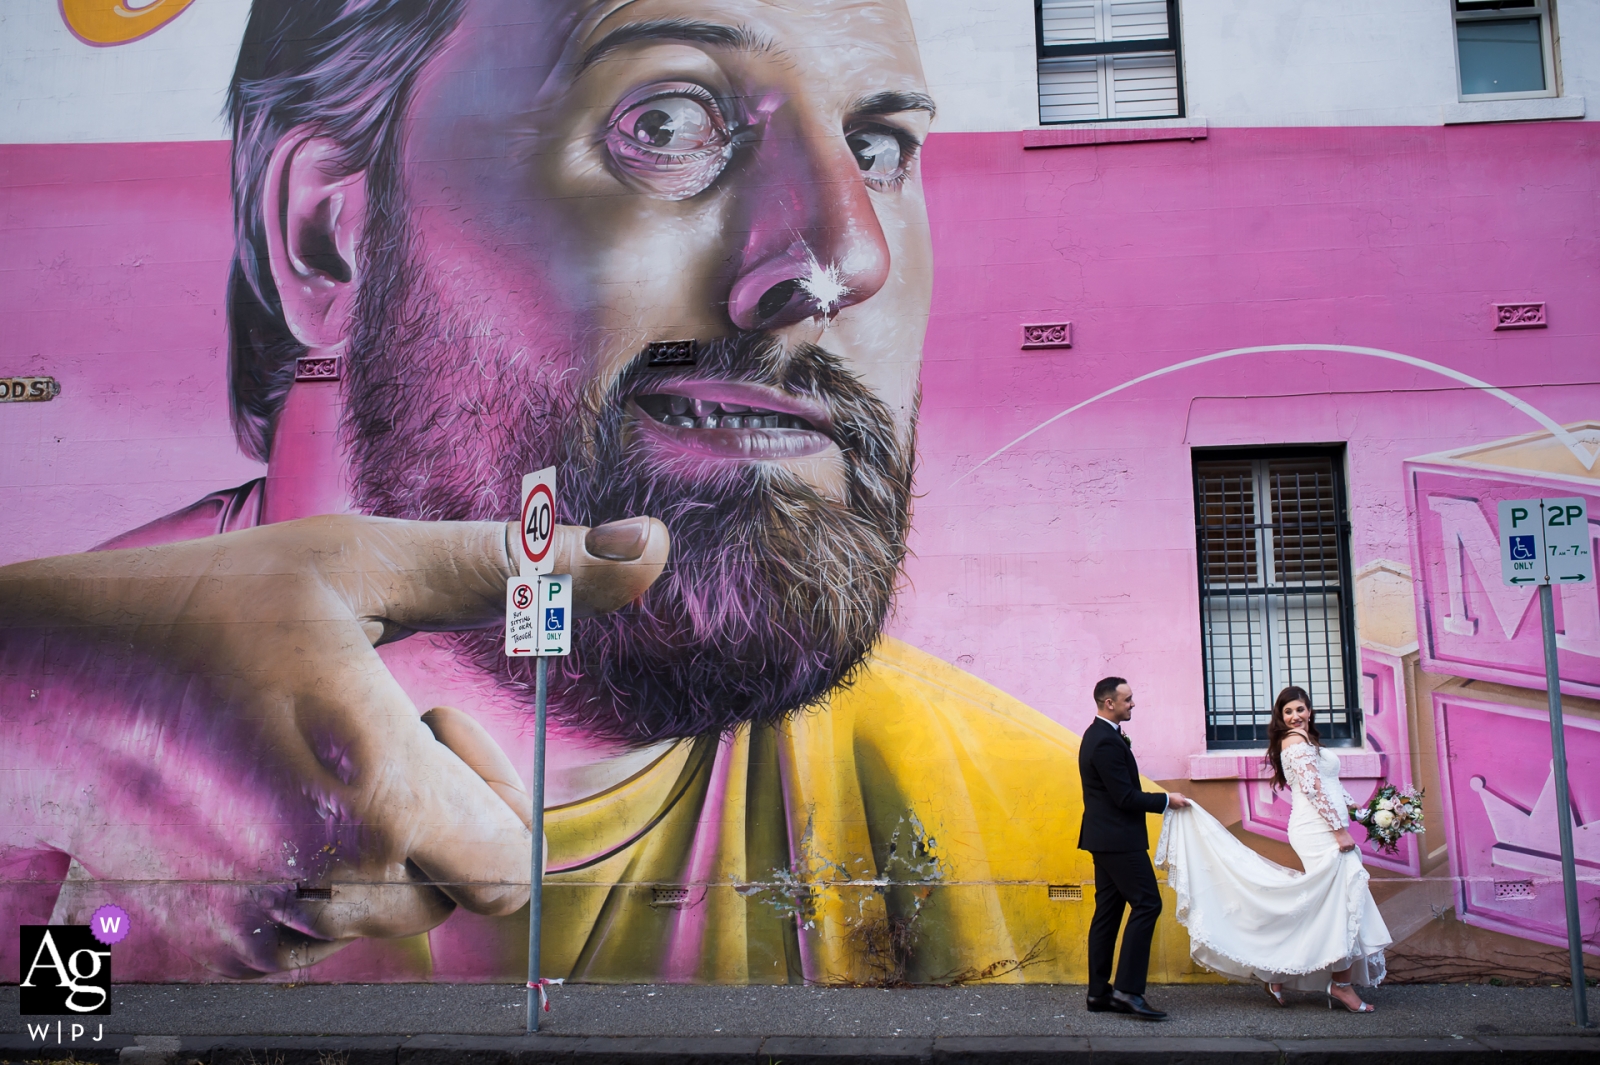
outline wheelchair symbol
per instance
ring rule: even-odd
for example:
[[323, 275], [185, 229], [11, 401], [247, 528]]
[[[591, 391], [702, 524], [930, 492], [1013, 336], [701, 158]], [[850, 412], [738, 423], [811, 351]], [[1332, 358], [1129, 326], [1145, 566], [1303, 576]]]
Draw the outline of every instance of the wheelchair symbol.
[[1509, 538], [1510, 552], [1510, 558], [1515, 561], [1528, 561], [1537, 559], [1536, 537], [1529, 535], [1514, 535]]
[[550, 607], [545, 609], [545, 620], [544, 629], [548, 632], [559, 632], [565, 630], [564, 608], [558, 607]]

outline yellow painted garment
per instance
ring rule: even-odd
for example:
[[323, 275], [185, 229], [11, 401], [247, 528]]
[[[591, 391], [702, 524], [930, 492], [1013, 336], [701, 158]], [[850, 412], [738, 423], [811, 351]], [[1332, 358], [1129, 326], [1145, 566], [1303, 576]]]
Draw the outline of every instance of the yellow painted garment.
[[[742, 728], [729, 736], [681, 742], [634, 778], [605, 792], [548, 812], [549, 853], [541, 966], [544, 975], [581, 981], [763, 983], [943, 982], [988, 975], [1011, 981], [1086, 982], [1084, 947], [1094, 894], [1091, 859], [1075, 847], [1082, 811], [1074, 734], [991, 686], [898, 640], [884, 639], [854, 683], [833, 693], [827, 705], [776, 727]], [[1169, 895], [1153, 947], [1151, 978], [1157, 982], [1205, 978], [1189, 961], [1187, 936], [1173, 919]], [[527, 910], [500, 923], [505, 953], [492, 968], [513, 968]], [[1050, 885], [1082, 889], [1077, 898], [1051, 899]], [[1151, 840], [1159, 836], [1159, 817], [1152, 817]]]

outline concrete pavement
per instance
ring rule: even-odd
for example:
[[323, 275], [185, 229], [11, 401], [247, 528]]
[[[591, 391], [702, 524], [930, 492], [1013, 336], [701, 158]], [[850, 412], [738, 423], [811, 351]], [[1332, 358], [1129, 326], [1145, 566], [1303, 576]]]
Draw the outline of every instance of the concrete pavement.
[[436, 1061], [512, 1062], [669, 1062], [1024, 1061], [1302, 1061], [1579, 1062], [1600, 1063], [1600, 1034], [1572, 1026], [1570, 990], [1462, 985], [1391, 985], [1369, 992], [1380, 1012], [1364, 1017], [1326, 1008], [1319, 996], [1299, 995], [1291, 1009], [1277, 1009], [1260, 988], [1235, 985], [1153, 987], [1149, 998], [1173, 1016], [1158, 1024], [1084, 1011], [1082, 987], [1001, 985], [893, 990], [823, 988], [581, 985], [554, 989], [540, 1037], [523, 1036], [524, 989], [505, 985], [126, 985], [117, 987], [100, 1042], [91, 1040], [101, 1019], [89, 1019], [84, 1038], [59, 1040], [53, 1019], [45, 1039], [37, 1038], [42, 1019], [18, 1017], [16, 987], [0, 988], [0, 1061], [22, 1061], [73, 1054], [78, 1060], [143, 1065], [197, 1061], [262, 1065], [421, 1064]]

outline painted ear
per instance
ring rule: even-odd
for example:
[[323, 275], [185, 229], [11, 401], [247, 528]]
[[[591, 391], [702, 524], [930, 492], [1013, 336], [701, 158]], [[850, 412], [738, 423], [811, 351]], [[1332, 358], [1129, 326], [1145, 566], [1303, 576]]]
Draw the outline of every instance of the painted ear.
[[273, 152], [262, 199], [270, 265], [287, 326], [299, 342], [316, 351], [338, 354], [345, 342], [358, 284], [358, 253], [366, 211], [366, 173], [346, 174], [338, 168], [339, 147], [331, 140], [298, 132], [284, 136]]

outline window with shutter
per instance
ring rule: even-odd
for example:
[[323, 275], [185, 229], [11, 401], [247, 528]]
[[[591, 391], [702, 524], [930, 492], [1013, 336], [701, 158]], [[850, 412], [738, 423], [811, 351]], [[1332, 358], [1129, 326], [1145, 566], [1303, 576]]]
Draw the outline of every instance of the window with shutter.
[[1359, 744], [1359, 716], [1350, 590], [1349, 539], [1339, 452], [1303, 450], [1195, 455], [1194, 464], [1196, 523], [1209, 749], [1263, 747], [1272, 703], [1280, 688], [1294, 683], [1310, 692], [1324, 742], [1339, 745]]
[[1040, 121], [1044, 124], [1100, 120], [1183, 116], [1183, 99], [1180, 73], [1176, 0], [1036, 0]]

